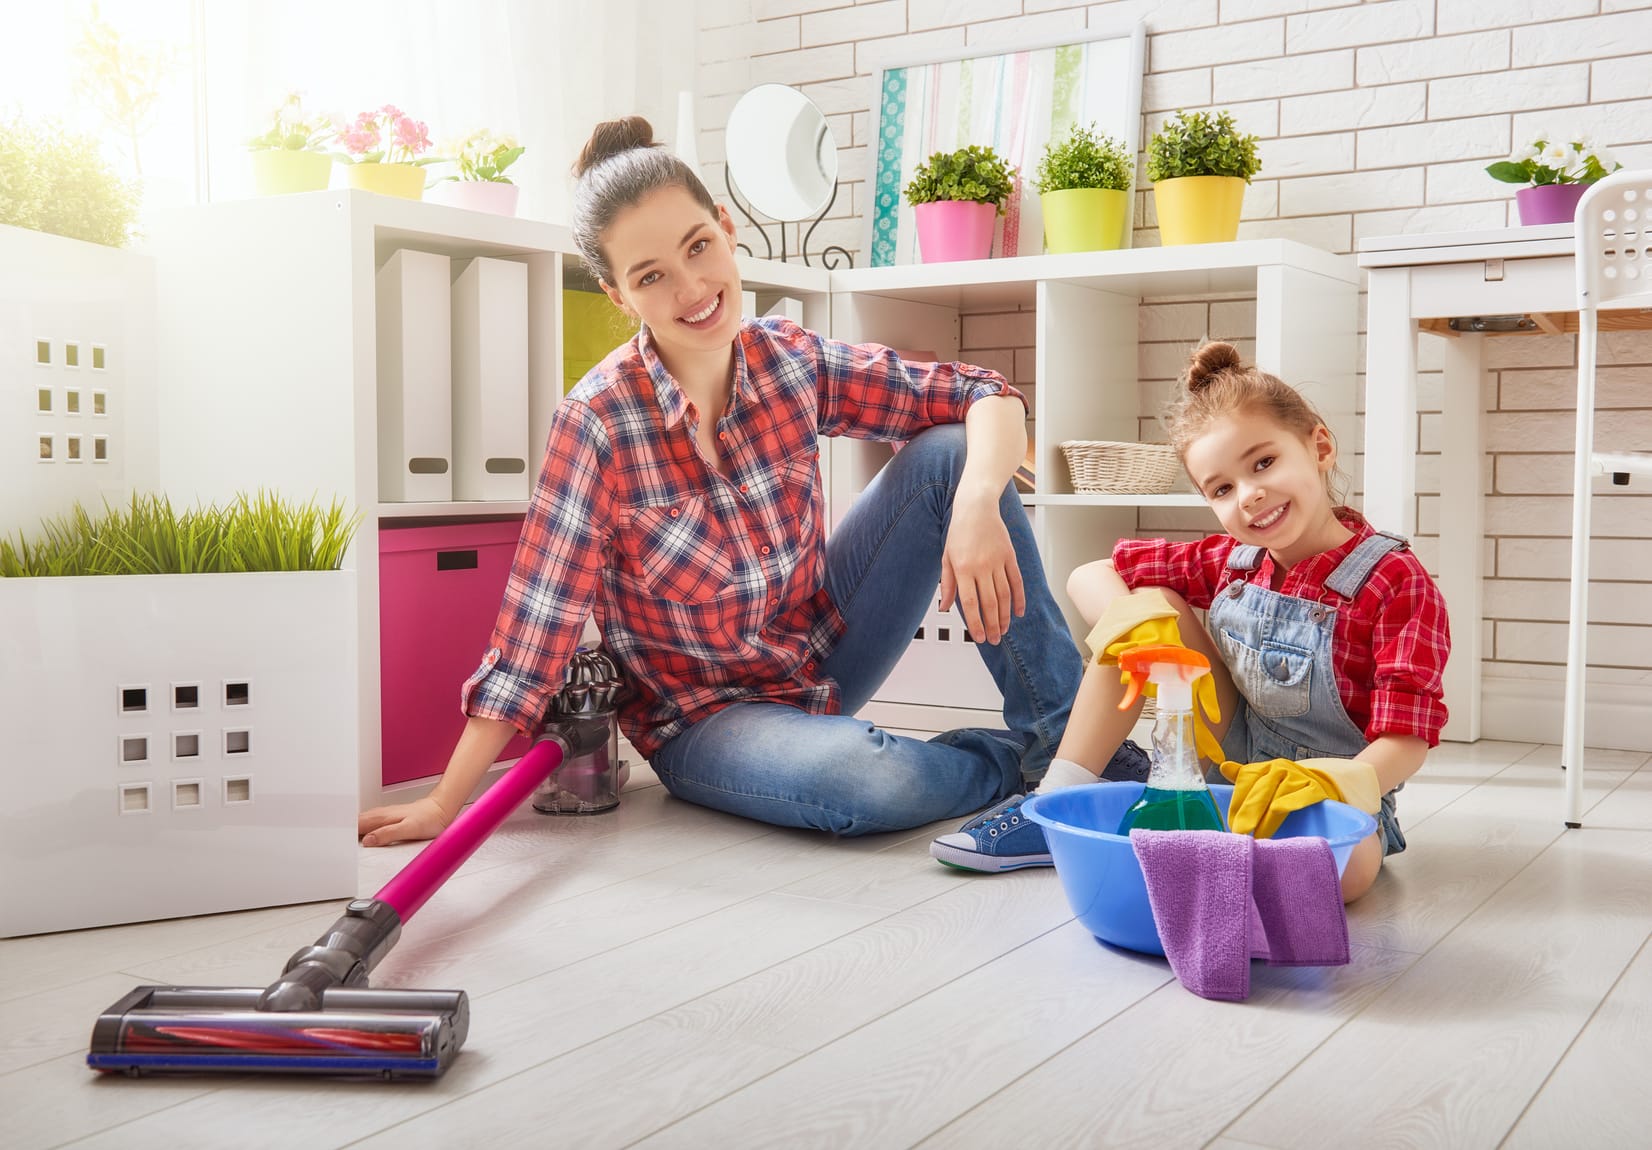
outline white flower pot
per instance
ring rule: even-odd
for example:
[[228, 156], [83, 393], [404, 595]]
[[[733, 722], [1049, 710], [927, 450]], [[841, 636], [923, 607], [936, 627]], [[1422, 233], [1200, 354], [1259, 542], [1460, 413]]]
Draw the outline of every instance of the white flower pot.
[[62, 578], [0, 578], [0, 787], [7, 799], [0, 813], [0, 937], [353, 896], [356, 892], [357, 766], [355, 572], [317, 572]]

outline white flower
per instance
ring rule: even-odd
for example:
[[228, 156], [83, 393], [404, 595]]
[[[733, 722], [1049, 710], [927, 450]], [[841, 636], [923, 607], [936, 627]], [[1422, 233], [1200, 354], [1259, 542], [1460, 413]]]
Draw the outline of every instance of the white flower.
[[1565, 168], [1571, 156], [1570, 146], [1560, 143], [1548, 145], [1543, 151], [1542, 160], [1545, 165], [1552, 168]]
[[1620, 165], [1613, 153], [1605, 145], [1591, 149], [1593, 157], [1603, 170], [1609, 173], [1617, 169]]
[[1510, 155], [1510, 161], [1517, 164], [1536, 159], [1541, 153], [1539, 148], [1534, 144], [1518, 149]]

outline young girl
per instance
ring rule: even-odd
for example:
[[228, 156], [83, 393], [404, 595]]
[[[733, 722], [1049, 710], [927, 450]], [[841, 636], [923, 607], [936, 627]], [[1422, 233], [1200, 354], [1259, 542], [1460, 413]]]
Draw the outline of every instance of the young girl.
[[[1083, 666], [1044, 578], [1029, 523], [1009, 480], [1025, 452], [1024, 400], [996, 373], [959, 364], [905, 365], [889, 348], [834, 343], [781, 318], [742, 321], [734, 225], [689, 167], [653, 142], [647, 121], [637, 117], [600, 124], [578, 160], [572, 231], [584, 260], [612, 301], [640, 323], [639, 334], [592, 370], [559, 405], [489, 651], [461, 694], [468, 722], [442, 778], [427, 799], [364, 812], [358, 824], [367, 846], [433, 836], [449, 823], [514, 732], [535, 733], [591, 613], [628, 682], [621, 727], [675, 797], [765, 821], [850, 835], [915, 826], [989, 805], [1041, 774], [1062, 734]], [[851, 716], [872, 697], [914, 634], [939, 579], [943, 610], [955, 600], [1004, 698], [1009, 732], [962, 730], [924, 741], [894, 736]], [[857, 500], [826, 542], [816, 437], [841, 434], [908, 443]]]
[[[1402, 539], [1374, 531], [1357, 512], [1337, 503], [1330, 486], [1337, 448], [1324, 422], [1301, 395], [1272, 375], [1242, 364], [1232, 345], [1211, 342], [1194, 353], [1182, 392], [1166, 418], [1171, 442], [1226, 532], [1191, 543], [1122, 539], [1109, 559], [1074, 571], [1068, 591], [1093, 630], [1088, 640], [1095, 656], [1085, 675], [1067, 730], [1041, 789], [1091, 781], [1140, 713], [1115, 709], [1123, 696], [1117, 657], [1134, 646], [1181, 642], [1210, 656], [1218, 716], [1209, 716], [1210, 741], [1200, 748], [1236, 782], [1238, 797], [1265, 809], [1271, 797], [1307, 780], [1378, 815], [1379, 829], [1351, 858], [1342, 883], [1346, 900], [1369, 889], [1384, 855], [1404, 850], [1392, 794], [1420, 767], [1447, 719], [1441, 683], [1450, 643], [1441, 593]], [[1040, 831], [1019, 817], [1016, 799], [935, 843], [942, 860], [968, 866], [966, 846], [980, 853], [980, 870], [1008, 869], [996, 842], [1014, 828], [1027, 855], [1044, 855]], [[1297, 766], [1310, 758], [1318, 776]]]

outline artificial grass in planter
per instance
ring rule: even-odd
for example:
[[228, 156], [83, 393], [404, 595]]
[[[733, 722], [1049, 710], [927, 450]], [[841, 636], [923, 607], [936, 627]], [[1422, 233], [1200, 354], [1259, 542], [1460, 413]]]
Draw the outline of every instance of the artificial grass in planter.
[[0, 539], [0, 577], [32, 577], [338, 570], [362, 516], [350, 516], [337, 499], [324, 507], [314, 500], [301, 504], [290, 503], [271, 493], [241, 494], [227, 506], [176, 510], [165, 496], [133, 494], [129, 507], [104, 507], [103, 513], [95, 518], [77, 503], [69, 515], [42, 523], [39, 537], [32, 544], [20, 534], [16, 542]]

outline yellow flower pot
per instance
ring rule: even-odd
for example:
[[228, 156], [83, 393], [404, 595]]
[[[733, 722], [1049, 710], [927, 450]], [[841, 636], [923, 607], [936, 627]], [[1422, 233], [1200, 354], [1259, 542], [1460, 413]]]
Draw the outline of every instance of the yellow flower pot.
[[1161, 235], [1161, 244], [1165, 246], [1230, 241], [1236, 239], [1246, 181], [1239, 177], [1196, 176], [1162, 180], [1153, 185], [1155, 204]]
[[273, 195], [323, 190], [328, 187], [333, 160], [326, 153], [304, 150], [266, 149], [251, 152], [255, 186], [259, 195]]
[[415, 165], [402, 163], [356, 163], [347, 167], [350, 187], [372, 192], [415, 200], [422, 199], [425, 180], [423, 169]]
[[1043, 193], [1041, 197], [1046, 253], [1057, 253], [1119, 249], [1122, 244], [1128, 192], [1110, 189], [1080, 188]]

